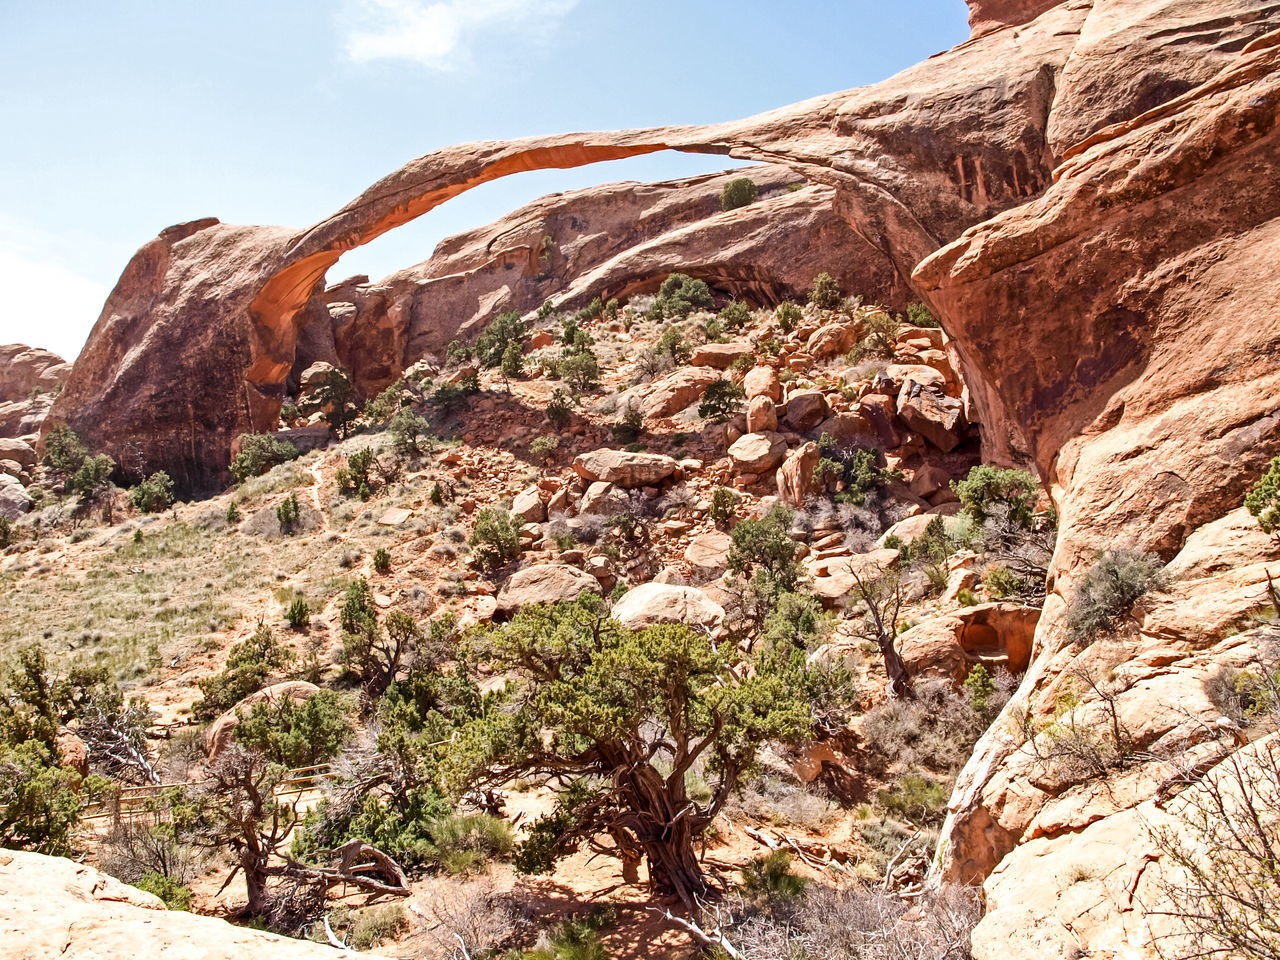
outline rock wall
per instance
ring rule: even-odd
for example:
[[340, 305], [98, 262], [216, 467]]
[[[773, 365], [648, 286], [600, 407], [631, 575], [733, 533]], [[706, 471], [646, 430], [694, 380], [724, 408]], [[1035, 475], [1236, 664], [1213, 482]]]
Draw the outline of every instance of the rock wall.
[[35, 434], [53, 402], [55, 393], [71, 371], [71, 365], [53, 352], [20, 344], [0, 345], [0, 438], [15, 438]]

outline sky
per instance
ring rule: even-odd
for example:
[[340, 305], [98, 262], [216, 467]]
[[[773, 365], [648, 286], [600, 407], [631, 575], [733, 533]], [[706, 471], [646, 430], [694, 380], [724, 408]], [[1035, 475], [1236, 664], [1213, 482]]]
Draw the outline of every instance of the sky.
[[[963, 0], [832, 0], [784, 5], [762, 0], [333, 0], [0, 0], [0, 343], [21, 342], [76, 356], [131, 254], [169, 224], [215, 215], [224, 222], [306, 226], [321, 219], [409, 160], [448, 144], [540, 134], [730, 120], [882, 79], [968, 37]], [[487, 223], [546, 193], [623, 180], [653, 181], [724, 169], [731, 160], [665, 153], [571, 170], [527, 173], [485, 185], [344, 256], [327, 277], [331, 283], [360, 272], [377, 278], [426, 259], [441, 238]]]

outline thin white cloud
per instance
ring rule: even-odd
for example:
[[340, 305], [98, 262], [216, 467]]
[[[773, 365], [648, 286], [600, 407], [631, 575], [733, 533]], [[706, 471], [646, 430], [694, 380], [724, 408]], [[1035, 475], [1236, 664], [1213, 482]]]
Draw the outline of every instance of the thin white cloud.
[[0, 214], [0, 288], [6, 292], [0, 302], [0, 343], [22, 343], [51, 350], [72, 361], [80, 350], [99, 314], [109, 291], [106, 286], [83, 276], [67, 266], [57, 252], [56, 237]]
[[486, 32], [503, 31], [539, 32], [572, 10], [579, 0], [352, 0], [344, 12], [339, 26], [345, 37], [345, 53], [350, 60], [361, 63], [385, 59], [411, 61], [434, 69], [449, 70], [468, 59], [475, 40]]

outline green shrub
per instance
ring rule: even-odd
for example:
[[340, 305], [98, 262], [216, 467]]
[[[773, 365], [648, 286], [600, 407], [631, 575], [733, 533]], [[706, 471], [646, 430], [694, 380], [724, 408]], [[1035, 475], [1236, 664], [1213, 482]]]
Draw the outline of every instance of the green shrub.
[[839, 308], [843, 301], [843, 294], [837, 281], [828, 273], [824, 271], [816, 276], [808, 296], [809, 303], [821, 309], [832, 310]]
[[513, 560], [519, 555], [519, 525], [504, 511], [486, 508], [478, 512], [469, 543], [475, 549], [477, 562], [482, 568], [493, 569]]
[[947, 801], [947, 792], [941, 784], [929, 776], [918, 773], [909, 773], [900, 777], [888, 788], [879, 791], [877, 796], [881, 804], [889, 813], [922, 825], [940, 821]]
[[753, 354], [743, 354], [736, 358], [730, 367], [730, 372], [735, 374], [742, 375], [751, 370], [755, 365], [755, 359]]
[[1280, 455], [1271, 460], [1267, 471], [1245, 496], [1244, 504], [1250, 513], [1256, 518], [1260, 528], [1280, 541]]
[[115, 461], [105, 453], [86, 457], [71, 479], [69, 486], [75, 492], [86, 498], [93, 497], [109, 480], [116, 467]]
[[237, 440], [239, 451], [232, 461], [230, 468], [232, 474], [237, 483], [241, 483], [250, 478], [262, 475], [277, 465], [297, 458], [299, 454], [294, 444], [276, 438], [267, 434], [243, 434]]
[[755, 182], [747, 177], [731, 179], [723, 188], [721, 198], [722, 211], [726, 212], [750, 205], [758, 198], [758, 188]]
[[225, 521], [231, 525], [235, 525], [239, 523], [241, 519], [241, 511], [236, 503], [232, 500], [229, 504], [225, 514]]
[[353, 911], [351, 915], [351, 924], [344, 938], [348, 948], [358, 951], [370, 950], [408, 930], [410, 925], [404, 906], [394, 903], [375, 906]]
[[709, 513], [712, 520], [719, 526], [726, 526], [735, 515], [737, 506], [741, 499], [740, 494], [730, 488], [722, 486], [716, 486], [712, 492], [710, 509]]
[[333, 368], [328, 371], [307, 397], [306, 402], [299, 408], [306, 413], [321, 412], [328, 426], [343, 439], [348, 436], [351, 424], [357, 420], [360, 414], [357, 392], [346, 373], [339, 369]]
[[69, 856], [71, 852], [71, 834], [77, 824], [80, 802], [76, 787], [80, 778], [74, 771], [58, 766], [52, 749], [39, 740], [29, 740], [8, 746], [0, 746], [0, 846], [28, 850], [54, 856]]
[[1029, 472], [1016, 469], [1002, 469], [985, 464], [972, 467], [964, 480], [952, 483], [952, 487], [967, 514], [980, 525], [1001, 510], [1006, 511], [1012, 521], [1021, 525], [1029, 524], [1036, 508], [1039, 494], [1039, 483]]
[[380, 574], [388, 574], [391, 569], [391, 555], [387, 549], [380, 547], [375, 552], [373, 556], [373, 566], [375, 571]]
[[623, 445], [634, 443], [644, 431], [644, 420], [643, 415], [639, 408], [631, 407], [611, 427], [611, 435], [616, 442]]
[[478, 869], [494, 859], [507, 859], [513, 851], [514, 841], [511, 829], [503, 819], [483, 813], [469, 814], [454, 813], [433, 820], [430, 829], [432, 850], [431, 859], [447, 872], [453, 874], [463, 874]]
[[363, 577], [348, 585], [340, 612], [340, 625], [345, 632], [354, 633], [358, 632], [368, 624], [372, 623], [376, 626], [377, 620], [375, 604], [370, 586]]
[[499, 315], [491, 321], [476, 342], [476, 355], [482, 365], [489, 368], [500, 366], [510, 345], [514, 343], [519, 350], [519, 345], [526, 333], [526, 326], [518, 311], [511, 311]]
[[791, 872], [791, 854], [783, 849], [778, 849], [764, 857], [755, 859], [742, 869], [743, 889], [749, 893], [792, 899], [801, 896], [809, 882]]
[[281, 532], [287, 535], [293, 533], [300, 520], [300, 504], [296, 492], [293, 492], [276, 507], [276, 515]]
[[1142, 551], [1122, 548], [1101, 553], [1079, 583], [1068, 609], [1068, 635], [1074, 642], [1088, 641], [1104, 630], [1117, 627], [1137, 600], [1150, 591], [1163, 588], [1166, 579], [1163, 574], [1163, 564], [1157, 557]]
[[[559, 376], [576, 391], [584, 392], [595, 386], [600, 379], [600, 367], [595, 355], [589, 348], [562, 357], [558, 365]], [[550, 416], [550, 407], [547, 414]]]
[[271, 702], [254, 704], [246, 715], [240, 710], [240, 721], [235, 730], [235, 739], [242, 746], [259, 752], [268, 760], [288, 768], [302, 768], [324, 763], [336, 755], [353, 730], [343, 698], [334, 690], [321, 690], [300, 703], [285, 696]]
[[988, 594], [996, 600], [1019, 595], [1027, 588], [1026, 582], [1003, 565], [997, 564], [988, 568], [984, 575], [984, 581]]
[[731, 532], [731, 544], [727, 560], [728, 569], [735, 574], [744, 575], [753, 569], [757, 571], [756, 576], [766, 576], [782, 592], [795, 590], [802, 571], [795, 557], [797, 545], [790, 535], [790, 527], [795, 515], [783, 506], [775, 504], [763, 518], [750, 518], [740, 521]]
[[548, 402], [545, 413], [548, 420], [551, 424], [559, 429], [563, 429], [568, 425], [571, 415], [571, 408], [569, 400], [562, 389], [556, 388]]
[[691, 356], [691, 349], [685, 341], [683, 334], [679, 327], [673, 324], [666, 327], [657, 342], [656, 347], [659, 352], [667, 354], [675, 365], [687, 363]]
[[17, 536], [17, 532], [12, 522], [6, 517], [0, 517], [0, 548], [7, 547], [16, 542]]
[[431, 403], [446, 412], [454, 412], [463, 407], [468, 399], [480, 390], [478, 378], [474, 373], [462, 378], [457, 384], [443, 383], [438, 386], [429, 398]]
[[168, 909], [190, 912], [192, 904], [192, 890], [175, 879], [154, 871], [149, 871], [133, 884], [137, 888], [157, 896]]
[[166, 472], [158, 471], [140, 482], [129, 492], [130, 500], [138, 510], [148, 513], [163, 511], [173, 503], [173, 482]]
[[295, 597], [289, 605], [286, 611], [286, 620], [293, 629], [298, 630], [306, 629], [310, 623], [310, 608], [306, 600], [301, 597]]
[[533, 439], [529, 445], [529, 451], [532, 456], [539, 459], [545, 459], [551, 456], [559, 446], [559, 437], [551, 435], [543, 435]]
[[718, 423], [729, 420], [740, 411], [745, 395], [744, 388], [732, 380], [720, 378], [708, 385], [698, 410], [699, 417]]
[[908, 305], [906, 313], [907, 323], [922, 328], [935, 328], [939, 326], [939, 322], [926, 305], [918, 302], [913, 302]]
[[417, 414], [410, 406], [401, 406], [390, 421], [390, 430], [395, 451], [402, 456], [416, 456], [423, 452], [424, 448], [429, 449], [429, 445], [424, 444], [424, 438], [429, 437], [430, 427], [429, 421]]
[[197, 682], [204, 697], [194, 705], [193, 711], [199, 718], [210, 719], [229, 709], [245, 697], [267, 686], [271, 674], [284, 668], [293, 658], [292, 652], [277, 641], [270, 628], [260, 623], [252, 635], [232, 647], [221, 672]]
[[77, 434], [68, 425], [60, 424], [53, 428], [45, 438], [45, 453], [42, 461], [49, 470], [54, 480], [63, 483], [69, 480], [81, 466], [88, 455], [88, 449], [80, 440]]
[[745, 303], [738, 301], [732, 301], [719, 312], [718, 318], [725, 328], [731, 330], [738, 330], [750, 323], [752, 316], [750, 307]]
[[709, 288], [705, 282], [679, 273], [673, 273], [666, 278], [661, 285], [656, 299], [646, 316], [650, 319], [675, 318], [683, 320], [696, 309], [709, 309], [712, 305], [713, 301]]
[[781, 330], [785, 334], [789, 334], [798, 326], [804, 315], [800, 307], [796, 304], [785, 300], [776, 308], [775, 317]]
[[365, 417], [371, 424], [379, 425], [384, 423], [402, 408], [403, 395], [406, 385], [403, 378], [399, 378], [366, 404], [363, 413]]

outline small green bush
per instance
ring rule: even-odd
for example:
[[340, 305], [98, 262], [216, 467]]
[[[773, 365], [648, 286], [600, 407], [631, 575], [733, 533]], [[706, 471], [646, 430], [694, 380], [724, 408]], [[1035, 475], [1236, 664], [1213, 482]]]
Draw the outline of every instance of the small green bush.
[[430, 448], [428, 444], [423, 439], [429, 436], [430, 423], [408, 406], [401, 406], [392, 417], [389, 427], [395, 451], [402, 456], [415, 456]]
[[1133, 604], [1146, 593], [1164, 587], [1163, 563], [1156, 557], [1143, 551], [1122, 548], [1101, 553], [1082, 579], [1071, 601], [1068, 612], [1068, 635], [1073, 641], [1080, 642], [1090, 640], [1102, 631], [1116, 627], [1128, 613]]
[[373, 425], [380, 425], [384, 423], [402, 408], [402, 399], [406, 385], [403, 378], [399, 378], [366, 404], [363, 413], [366, 419]]
[[617, 443], [625, 445], [634, 443], [644, 431], [644, 420], [643, 415], [639, 408], [631, 407], [610, 428], [613, 439]]
[[[574, 391], [583, 392], [589, 390], [599, 382], [600, 370], [598, 359], [589, 348], [563, 356], [559, 362], [558, 371], [560, 376]], [[548, 407], [548, 417], [552, 412]]]
[[837, 281], [828, 273], [824, 271], [816, 276], [808, 297], [809, 303], [821, 309], [833, 310], [839, 308], [843, 301], [843, 294]]
[[539, 459], [544, 459], [552, 455], [559, 446], [559, 437], [551, 435], [543, 435], [533, 439], [529, 445], [529, 451], [532, 456]]
[[916, 773], [910, 773], [899, 777], [889, 788], [878, 791], [878, 798], [881, 804], [889, 813], [921, 825], [940, 821], [947, 799], [947, 793], [943, 785], [927, 775]]
[[745, 395], [743, 387], [732, 380], [721, 378], [709, 384], [698, 409], [699, 416], [717, 423], [729, 420], [740, 411]]
[[984, 463], [972, 468], [964, 480], [952, 483], [952, 487], [967, 514], [980, 525], [1001, 510], [1007, 511], [1010, 520], [1019, 525], [1029, 525], [1037, 504], [1039, 493], [1039, 484], [1035, 477], [1026, 471], [1015, 469], [1002, 469]]
[[308, 627], [310, 623], [310, 608], [306, 600], [301, 597], [295, 597], [289, 605], [286, 611], [286, 620], [294, 630], [302, 630]]
[[293, 658], [292, 652], [277, 641], [270, 628], [260, 623], [252, 635], [232, 647], [222, 671], [197, 682], [204, 697], [193, 706], [193, 713], [203, 719], [210, 719], [229, 709], [245, 697], [267, 686], [271, 675], [286, 666]]
[[100, 454], [86, 457], [71, 479], [69, 486], [75, 492], [86, 498], [93, 497], [109, 480], [116, 467], [115, 461], [108, 455]]
[[713, 301], [709, 288], [705, 282], [679, 273], [673, 273], [666, 278], [661, 285], [656, 299], [646, 316], [650, 319], [675, 318], [683, 320], [696, 309], [709, 309], [712, 305]]
[[478, 512], [469, 543], [476, 552], [476, 561], [483, 569], [495, 569], [519, 556], [519, 527], [505, 511], [485, 508]]
[[157, 872], [151, 871], [144, 874], [133, 886], [158, 897], [168, 909], [189, 912], [192, 904], [192, 891], [175, 879]]
[[719, 312], [718, 319], [725, 328], [731, 330], [738, 330], [750, 323], [752, 316], [750, 307], [745, 303], [738, 301], [732, 301]]
[[388, 574], [391, 569], [391, 556], [389, 552], [386, 548], [380, 547], [375, 552], [373, 556], [373, 566], [375, 571], [380, 574]]
[[324, 763], [336, 755], [353, 730], [342, 695], [332, 690], [322, 690], [301, 702], [286, 697], [270, 702], [254, 704], [246, 715], [244, 710], [237, 711], [241, 716], [234, 735], [237, 742], [246, 748], [258, 751], [271, 762], [290, 768], [300, 768]]
[[560, 430], [568, 425], [571, 415], [571, 408], [569, 399], [562, 389], [556, 388], [548, 402], [545, 413], [548, 421]]
[[276, 513], [278, 522], [281, 532], [287, 535], [293, 533], [300, 521], [300, 504], [296, 492], [293, 492], [277, 506]]
[[158, 471], [140, 482], [129, 492], [130, 500], [137, 509], [146, 513], [160, 512], [173, 504], [173, 482], [166, 472]]
[[685, 341], [683, 334], [679, 327], [673, 324], [666, 327], [657, 342], [656, 347], [659, 352], [667, 354], [673, 363], [680, 365], [688, 362], [692, 353], [691, 349]]
[[1001, 599], [1021, 594], [1028, 587], [1024, 580], [1016, 575], [1005, 566], [997, 564], [990, 567], [984, 575], [984, 581], [988, 594], [995, 599]]
[[482, 365], [488, 368], [500, 366], [509, 347], [514, 343], [519, 351], [519, 344], [527, 332], [525, 324], [518, 311], [509, 311], [498, 316], [490, 322], [476, 342], [476, 354]]
[[764, 857], [755, 859], [742, 869], [743, 889], [749, 893], [792, 899], [799, 897], [805, 890], [809, 882], [791, 872], [791, 855], [784, 848], [772, 852]]
[[720, 527], [726, 526], [735, 515], [737, 506], [741, 499], [740, 494], [730, 488], [722, 486], [716, 486], [712, 492], [709, 516]]
[[42, 461], [56, 481], [64, 483], [72, 477], [84, 462], [89, 452], [76, 433], [65, 424], [59, 424], [53, 428], [45, 438], [45, 453]]
[[361, 951], [370, 950], [408, 930], [410, 926], [408, 918], [402, 905], [393, 903], [380, 905], [354, 911], [351, 915], [351, 925], [346, 934], [345, 941], [350, 949]]
[[747, 177], [731, 179], [723, 188], [721, 198], [722, 211], [727, 212], [752, 204], [758, 197], [758, 188], [755, 182]]
[[939, 326], [939, 322], [926, 305], [918, 302], [913, 302], [908, 305], [906, 313], [907, 323], [922, 328], [935, 328]]
[[277, 465], [297, 458], [299, 454], [294, 444], [276, 438], [267, 434], [243, 434], [237, 440], [239, 451], [231, 463], [230, 470], [236, 482], [241, 483], [250, 478], [262, 475]]
[[1260, 528], [1280, 541], [1280, 455], [1271, 460], [1268, 469], [1245, 497], [1244, 504], [1248, 510], [1257, 520]]
[[775, 317], [781, 330], [785, 334], [791, 333], [799, 324], [803, 317], [802, 309], [796, 304], [785, 300], [783, 303], [779, 304], [775, 313]]
[[228, 524], [233, 525], [238, 524], [241, 519], [241, 511], [236, 503], [233, 500], [228, 506], [225, 515], [225, 520]]

